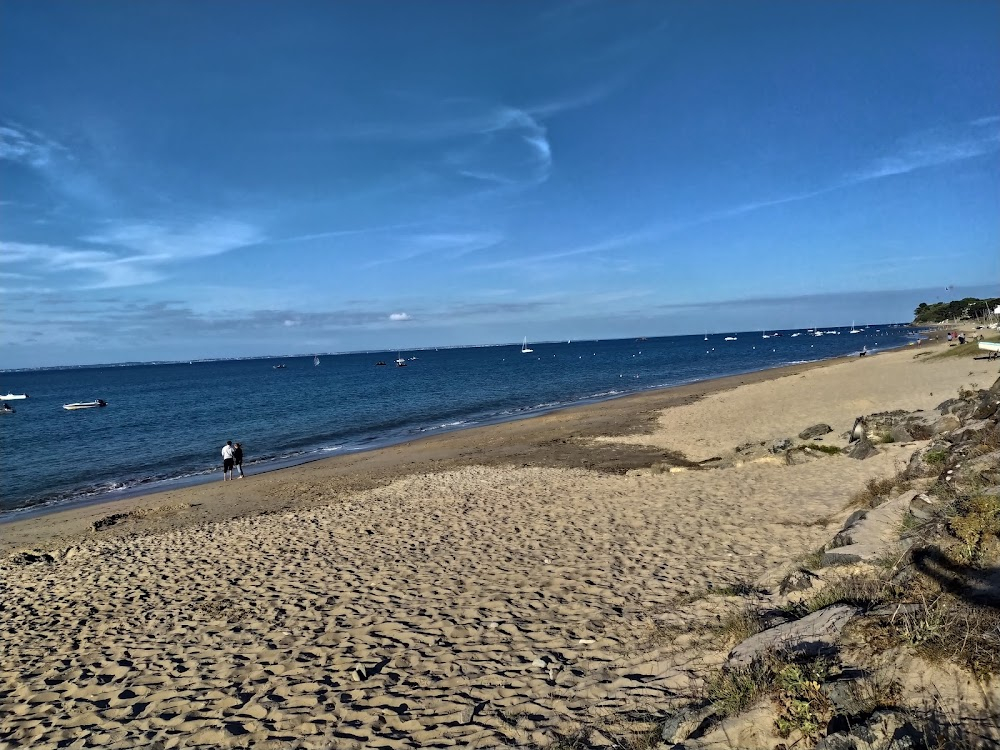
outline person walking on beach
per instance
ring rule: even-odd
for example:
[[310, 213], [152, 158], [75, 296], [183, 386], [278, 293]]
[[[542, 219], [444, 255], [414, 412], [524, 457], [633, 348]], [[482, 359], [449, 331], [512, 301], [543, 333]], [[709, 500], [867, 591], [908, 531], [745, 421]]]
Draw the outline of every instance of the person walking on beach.
[[[240, 442], [236, 442], [233, 452], [234, 468], [239, 470], [240, 478], [244, 478], [244, 475], [242, 467], [243, 457], [243, 450]], [[236, 478], [234, 474], [232, 478]]]
[[234, 451], [232, 441], [230, 440], [222, 447], [222, 451], [224, 474], [224, 481], [234, 478], [232, 476], [234, 464]]

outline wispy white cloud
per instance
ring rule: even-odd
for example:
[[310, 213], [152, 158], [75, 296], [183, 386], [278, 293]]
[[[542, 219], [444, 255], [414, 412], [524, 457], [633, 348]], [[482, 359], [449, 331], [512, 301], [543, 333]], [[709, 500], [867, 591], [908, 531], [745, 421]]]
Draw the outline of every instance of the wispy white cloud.
[[940, 128], [910, 135], [897, 142], [891, 152], [875, 159], [865, 166], [848, 173], [829, 185], [812, 190], [797, 192], [775, 198], [753, 201], [711, 213], [687, 222], [680, 222], [669, 227], [667, 231], [685, 229], [723, 219], [732, 218], [775, 206], [805, 201], [819, 196], [857, 186], [865, 183], [907, 174], [925, 169], [959, 162], [991, 154], [1000, 150], [1000, 117], [983, 117], [953, 128]]
[[81, 277], [72, 285], [81, 288], [114, 288], [151, 284], [166, 278], [168, 266], [174, 262], [217, 255], [258, 242], [262, 239], [261, 233], [253, 226], [240, 222], [221, 219], [213, 219], [187, 227], [178, 228], [149, 223], [121, 222], [110, 224], [103, 231], [81, 238], [82, 246], [74, 246], [0, 241], [0, 262], [24, 265], [26, 269], [45, 274], [74, 273]]
[[264, 239], [263, 234], [255, 227], [244, 222], [221, 218], [213, 218], [190, 226], [172, 227], [157, 223], [135, 222], [114, 222], [101, 231], [82, 238], [88, 243], [118, 247], [130, 252], [141, 258], [147, 258], [162, 262], [214, 256], [242, 247], [259, 243]]
[[0, 125], [0, 159], [28, 165], [37, 169], [43, 168], [49, 165], [56, 153], [65, 153], [65, 149], [55, 142], [32, 130], [8, 123]]
[[409, 321], [411, 320], [411, 316], [405, 312], [399, 312], [397, 313], [393, 313], [388, 316], [389, 320], [398, 322]]
[[473, 266], [468, 270], [496, 270], [512, 268], [527, 268], [550, 264], [566, 259], [589, 255], [594, 255], [619, 250], [625, 250], [653, 238], [654, 234], [647, 229], [633, 232], [621, 234], [599, 241], [571, 248], [527, 256], [514, 257]]
[[492, 231], [437, 232], [403, 235], [392, 242], [400, 248], [385, 256], [365, 263], [362, 267], [369, 268], [428, 257], [434, 257], [452, 260], [499, 245], [505, 240], [502, 232]]

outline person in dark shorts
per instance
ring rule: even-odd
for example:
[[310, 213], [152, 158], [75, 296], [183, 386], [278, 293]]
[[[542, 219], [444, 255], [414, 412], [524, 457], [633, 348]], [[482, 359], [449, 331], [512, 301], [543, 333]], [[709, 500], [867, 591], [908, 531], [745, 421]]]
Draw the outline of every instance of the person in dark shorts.
[[234, 462], [234, 449], [231, 439], [223, 446], [222, 451], [224, 474], [224, 481], [234, 478], [232, 477]]
[[[234, 468], [239, 470], [240, 478], [244, 478], [244, 475], [242, 467], [243, 457], [243, 451], [241, 443], [237, 442], [234, 447], [233, 454]], [[233, 476], [235, 479], [235, 474]]]

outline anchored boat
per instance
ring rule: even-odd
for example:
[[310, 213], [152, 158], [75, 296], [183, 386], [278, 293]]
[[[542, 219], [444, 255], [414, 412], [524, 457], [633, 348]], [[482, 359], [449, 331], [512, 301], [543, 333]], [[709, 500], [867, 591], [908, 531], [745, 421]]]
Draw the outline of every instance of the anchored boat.
[[107, 402], [101, 399], [89, 402], [82, 402], [66, 404], [62, 407], [67, 410], [76, 410], [94, 408], [103, 407], [107, 406]]

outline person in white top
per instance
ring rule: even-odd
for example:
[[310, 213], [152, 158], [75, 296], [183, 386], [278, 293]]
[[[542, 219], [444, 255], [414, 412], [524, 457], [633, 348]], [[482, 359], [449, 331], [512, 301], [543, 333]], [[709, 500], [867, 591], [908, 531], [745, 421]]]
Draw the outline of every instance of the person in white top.
[[234, 456], [234, 451], [232, 441], [230, 440], [222, 447], [222, 451], [224, 474], [224, 481], [233, 478]]

